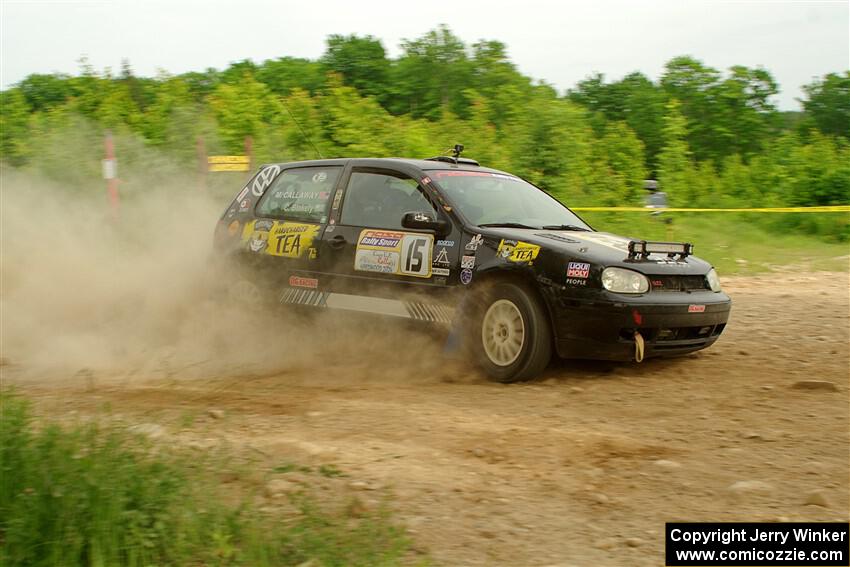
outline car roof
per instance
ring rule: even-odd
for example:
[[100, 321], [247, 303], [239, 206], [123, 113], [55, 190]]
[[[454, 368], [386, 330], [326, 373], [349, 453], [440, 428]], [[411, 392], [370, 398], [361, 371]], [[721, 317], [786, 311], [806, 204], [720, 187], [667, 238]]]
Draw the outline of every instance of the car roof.
[[455, 164], [443, 161], [405, 158], [338, 158], [334, 159], [307, 160], [294, 162], [283, 162], [275, 164], [282, 167], [343, 166], [350, 163], [355, 167], [379, 167], [405, 166], [415, 168], [423, 171], [438, 170], [451, 170], [472, 171], [513, 175], [499, 170], [463, 163]]

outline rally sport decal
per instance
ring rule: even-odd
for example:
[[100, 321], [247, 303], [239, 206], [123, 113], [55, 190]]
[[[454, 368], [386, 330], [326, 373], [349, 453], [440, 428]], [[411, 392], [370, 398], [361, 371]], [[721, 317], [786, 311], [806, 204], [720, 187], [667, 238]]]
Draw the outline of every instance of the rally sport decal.
[[360, 271], [428, 278], [432, 273], [432, 254], [434, 239], [433, 235], [418, 233], [365, 229], [360, 234], [355, 255], [354, 270]]

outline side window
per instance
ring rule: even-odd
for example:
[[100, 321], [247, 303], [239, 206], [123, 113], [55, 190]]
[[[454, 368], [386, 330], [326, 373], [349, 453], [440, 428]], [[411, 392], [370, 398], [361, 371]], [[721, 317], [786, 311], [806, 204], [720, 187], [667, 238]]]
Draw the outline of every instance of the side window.
[[415, 180], [400, 173], [382, 173], [353, 171], [344, 198], [341, 216], [341, 225], [401, 229], [401, 217], [408, 212], [429, 212], [436, 216], [437, 212]]
[[308, 167], [284, 170], [266, 191], [256, 210], [259, 216], [318, 223], [326, 223], [330, 197], [342, 168], [338, 166], [329, 167]]

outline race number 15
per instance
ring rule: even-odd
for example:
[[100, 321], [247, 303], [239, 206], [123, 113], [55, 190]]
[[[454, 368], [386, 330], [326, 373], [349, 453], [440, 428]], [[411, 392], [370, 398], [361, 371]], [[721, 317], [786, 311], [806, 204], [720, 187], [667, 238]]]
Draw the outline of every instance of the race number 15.
[[402, 274], [420, 277], [429, 277], [431, 269], [431, 258], [433, 243], [433, 236], [429, 235], [405, 235], [402, 241], [402, 255], [401, 270]]

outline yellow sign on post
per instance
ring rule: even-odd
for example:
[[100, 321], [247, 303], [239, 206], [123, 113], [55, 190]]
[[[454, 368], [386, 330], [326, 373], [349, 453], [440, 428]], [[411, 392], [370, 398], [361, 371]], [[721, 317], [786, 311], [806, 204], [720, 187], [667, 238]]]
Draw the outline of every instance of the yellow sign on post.
[[249, 171], [251, 166], [250, 161], [250, 156], [209, 156], [207, 160], [209, 172], [232, 172]]

